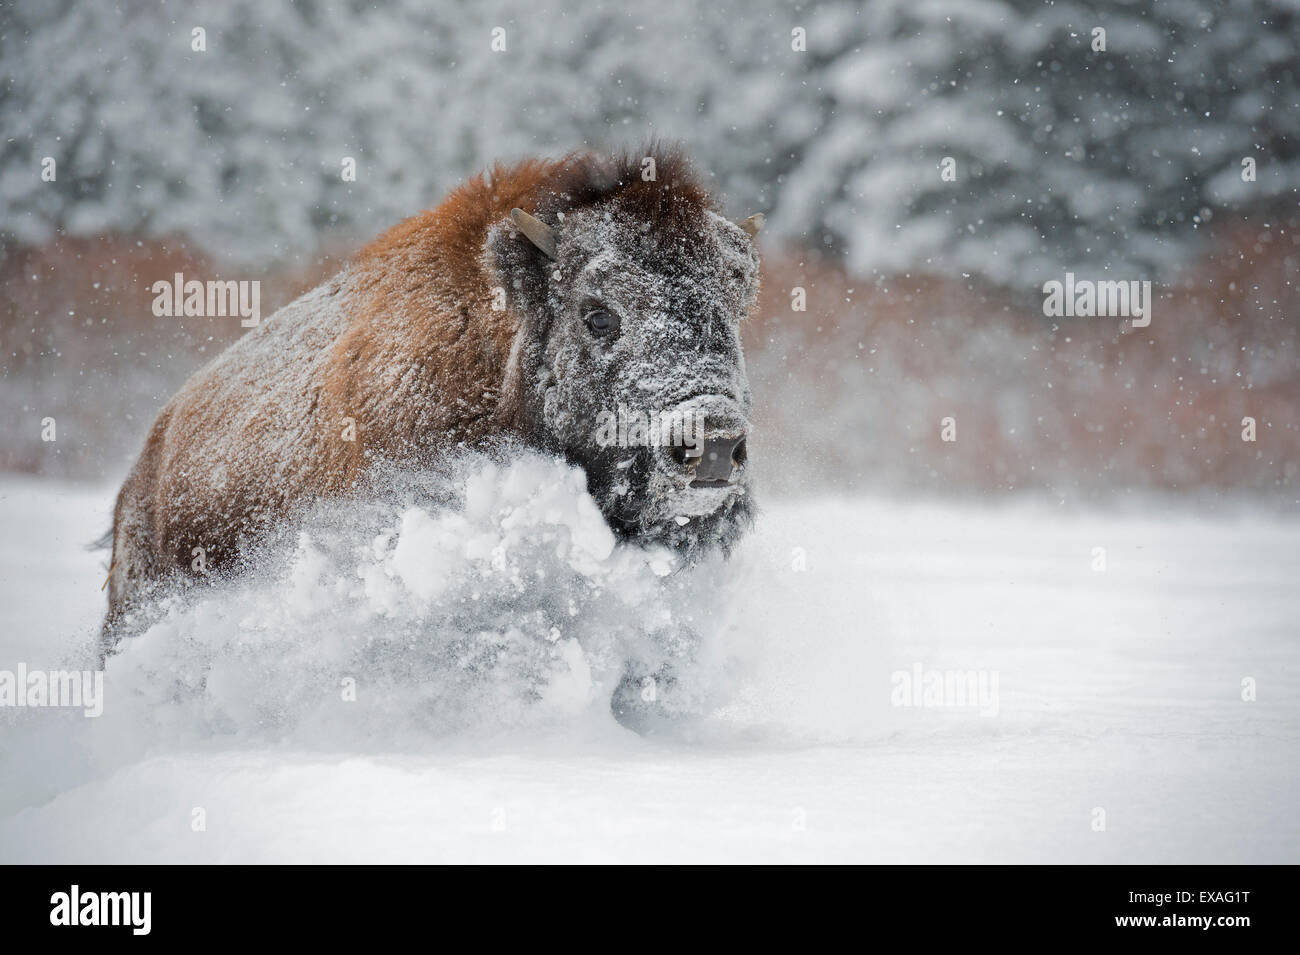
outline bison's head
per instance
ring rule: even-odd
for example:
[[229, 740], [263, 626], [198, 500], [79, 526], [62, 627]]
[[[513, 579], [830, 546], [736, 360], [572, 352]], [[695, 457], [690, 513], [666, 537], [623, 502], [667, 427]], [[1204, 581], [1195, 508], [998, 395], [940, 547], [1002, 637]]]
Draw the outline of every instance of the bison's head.
[[585, 468], [589, 488], [613, 528], [625, 536], [660, 541], [693, 555], [713, 545], [727, 550], [751, 520], [753, 509], [747, 452], [751, 399], [741, 346], [740, 323], [756, 302], [759, 267], [753, 243], [762, 217], [736, 224], [719, 215], [680, 158], [660, 155], [653, 167], [639, 160], [571, 160], [557, 169], [556, 181], [528, 213], [518, 209], [494, 229], [488, 245], [491, 263], [520, 322], [508, 381], [525, 434]]

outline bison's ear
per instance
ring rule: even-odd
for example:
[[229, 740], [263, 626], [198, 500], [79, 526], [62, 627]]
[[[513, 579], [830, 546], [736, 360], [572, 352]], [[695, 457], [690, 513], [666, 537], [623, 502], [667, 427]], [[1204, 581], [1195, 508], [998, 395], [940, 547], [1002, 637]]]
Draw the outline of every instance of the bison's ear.
[[[536, 218], [516, 210], [532, 234], [524, 231], [515, 215], [499, 220], [489, 231], [483, 255], [489, 270], [495, 277], [496, 283], [503, 291], [510, 306], [524, 315], [541, 317], [548, 313], [548, 286], [554, 266], [552, 259], [555, 248], [555, 234]], [[549, 244], [550, 252], [543, 248]]]
[[558, 267], [551, 257], [555, 252], [554, 233], [534, 217], [521, 213], [525, 217], [521, 223], [519, 216], [504, 217], [490, 228], [483, 253], [484, 260], [494, 285], [493, 296], [503, 295], [517, 322], [501, 385], [496, 415], [503, 432], [524, 435], [530, 441], [540, 441], [545, 390], [544, 353], [547, 333], [552, 317], [560, 308], [560, 290], [551, 275]]
[[736, 224], [749, 235], [751, 239], [756, 238], [765, 223], [765, 216], [761, 213], [757, 213]]

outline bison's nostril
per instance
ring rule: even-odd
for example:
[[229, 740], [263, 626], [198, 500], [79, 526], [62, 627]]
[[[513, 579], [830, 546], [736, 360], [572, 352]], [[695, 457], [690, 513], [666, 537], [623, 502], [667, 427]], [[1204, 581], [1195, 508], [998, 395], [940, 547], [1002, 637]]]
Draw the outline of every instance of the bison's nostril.
[[670, 448], [669, 453], [675, 463], [684, 468], [693, 467], [699, 463], [701, 455], [699, 448], [692, 449], [681, 445], [675, 445]]
[[722, 486], [732, 483], [734, 472], [745, 460], [744, 437], [716, 437], [705, 439], [701, 453], [697, 457], [687, 458], [693, 471], [693, 486]]

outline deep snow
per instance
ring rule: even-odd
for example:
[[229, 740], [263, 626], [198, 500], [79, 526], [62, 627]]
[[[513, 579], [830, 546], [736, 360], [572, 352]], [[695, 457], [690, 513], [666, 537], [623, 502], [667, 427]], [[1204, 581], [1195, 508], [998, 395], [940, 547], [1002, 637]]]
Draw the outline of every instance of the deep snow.
[[[71, 710], [0, 711], [0, 861], [943, 861], [1300, 862], [1298, 571], [1297, 524], [1264, 516], [1203, 518], [1188, 510], [1069, 513], [1041, 502], [1010, 506], [909, 504], [879, 500], [766, 502], [756, 530], [729, 564], [672, 575], [667, 555], [612, 546], [592, 505], [564, 469], [534, 460], [469, 475], [463, 506], [444, 510], [408, 497], [385, 508], [331, 512], [289, 535], [249, 579], [182, 593], [107, 669], [105, 715], [92, 721]], [[106, 524], [112, 493], [7, 477], [0, 486], [0, 669], [59, 667], [90, 645], [102, 606], [103, 555], [83, 550]], [[626, 730], [609, 715], [608, 698], [628, 654], [652, 667], [672, 658], [680, 679], [659, 701], [683, 711], [648, 738]], [[997, 671], [997, 710], [893, 707], [891, 675], [912, 668]], [[337, 685], [345, 674], [357, 679], [357, 701], [344, 703]], [[1257, 681], [1257, 701], [1241, 700], [1245, 677]], [[1106, 570], [1093, 570], [1095, 547], [1105, 548]], [[206, 830], [192, 830], [195, 808], [205, 811]], [[1093, 831], [1096, 807], [1105, 809], [1105, 831]]]

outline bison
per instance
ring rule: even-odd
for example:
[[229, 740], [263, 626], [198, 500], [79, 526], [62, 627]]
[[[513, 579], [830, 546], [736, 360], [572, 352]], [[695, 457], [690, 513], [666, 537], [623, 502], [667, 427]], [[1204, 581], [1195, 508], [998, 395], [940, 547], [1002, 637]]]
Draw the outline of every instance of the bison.
[[[340, 273], [279, 310], [192, 376], [161, 412], [115, 502], [103, 653], [113, 652], [125, 616], [159, 583], [191, 573], [200, 547], [206, 572], [233, 570], [275, 525], [306, 503], [355, 492], [379, 463], [426, 469], [457, 449], [502, 447], [512, 442], [562, 456], [585, 470], [589, 489], [613, 530], [623, 538], [659, 542], [690, 555], [729, 549], [753, 519], [746, 451], [751, 399], [741, 347], [740, 323], [756, 302], [759, 267], [754, 245], [762, 216], [737, 224], [718, 214], [717, 203], [680, 152], [654, 147], [641, 156], [580, 154], [497, 166], [457, 187], [439, 206], [400, 223], [358, 253]], [[605, 428], [619, 414], [625, 417], [653, 414], [703, 423], [702, 430], [671, 429], [681, 441], [641, 440], [642, 428]]]

